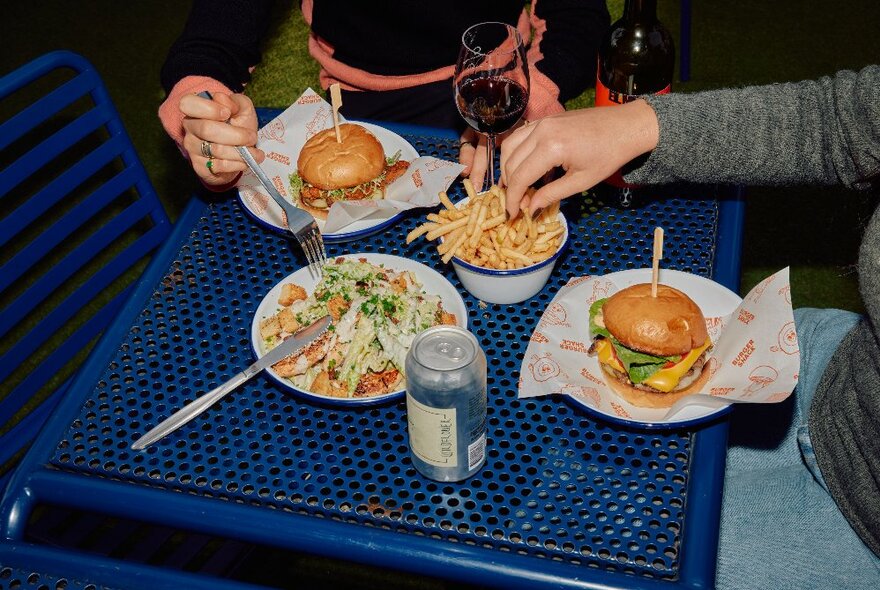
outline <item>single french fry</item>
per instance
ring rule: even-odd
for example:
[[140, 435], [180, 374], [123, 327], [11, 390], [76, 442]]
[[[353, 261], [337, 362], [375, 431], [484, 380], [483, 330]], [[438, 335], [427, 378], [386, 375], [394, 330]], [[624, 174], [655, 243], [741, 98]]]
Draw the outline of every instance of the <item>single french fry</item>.
[[450, 211], [457, 211], [456, 207], [451, 201], [445, 191], [441, 191], [438, 193], [441, 202], [446, 209]]
[[535, 240], [535, 243], [543, 243], [555, 238], [555, 237], [559, 236], [563, 233], [563, 229], [564, 228], [560, 227], [555, 230], [543, 234]]
[[474, 232], [471, 236], [469, 243], [472, 245], [476, 245], [483, 233], [483, 225], [485, 221], [488, 207], [485, 203], [481, 203], [478, 210], [477, 215]]
[[535, 243], [532, 247], [527, 253], [527, 255], [531, 255], [533, 253], [538, 253], [543, 252], [551, 248], [554, 245], [548, 242], [541, 243]]
[[506, 219], [506, 215], [502, 214], [498, 214], [485, 220], [481, 225], [481, 228], [485, 231], [492, 229], [504, 223]]
[[415, 228], [408, 233], [405, 239], [405, 243], [409, 244], [410, 243], [417, 238], [433, 229], [440, 227], [434, 223], [425, 223]]
[[477, 195], [472, 182], [469, 178], [465, 178], [463, 181], [464, 188], [468, 196], [471, 200], [475, 199]]
[[437, 247], [437, 250], [441, 255], [448, 251], [456, 243], [459, 238], [465, 231], [465, 227], [459, 227], [446, 236]]
[[500, 251], [510, 259], [522, 262], [529, 266], [534, 263], [531, 258], [515, 250], [507, 248], [502, 248]]
[[534, 260], [534, 264], [541, 262], [549, 258], [554, 255], [557, 249], [555, 248], [550, 248], [542, 252], [537, 252], [528, 256]]
[[469, 219], [464, 217], [457, 220], [443, 224], [427, 232], [426, 238], [430, 241], [447, 234], [459, 227], [465, 226]]
[[551, 222], [543, 222], [538, 224], [538, 233], [544, 233], [551, 232], [560, 227], [562, 225], [557, 221], [553, 221]]
[[470, 205], [471, 206], [469, 210], [467, 226], [467, 232], [469, 236], [472, 235], [476, 227], [478, 215], [479, 215], [479, 208], [476, 203]]
[[500, 211], [506, 213], [506, 190], [500, 187], [497, 187], [496, 196], [497, 194], [499, 205]]
[[455, 254], [456, 252], [461, 246], [467, 237], [466, 232], [462, 232], [450, 248], [441, 258], [443, 263], [448, 263]]
[[505, 223], [497, 233], [497, 243], [503, 243], [506, 238], [508, 233], [510, 230], [510, 224]]

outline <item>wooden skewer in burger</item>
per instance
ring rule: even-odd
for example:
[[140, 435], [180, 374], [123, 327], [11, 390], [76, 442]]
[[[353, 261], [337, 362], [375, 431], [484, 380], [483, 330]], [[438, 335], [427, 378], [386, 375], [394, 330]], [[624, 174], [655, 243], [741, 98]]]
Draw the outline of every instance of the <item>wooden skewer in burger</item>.
[[705, 385], [710, 375], [705, 362], [706, 352], [712, 345], [702, 311], [690, 297], [678, 289], [657, 282], [659, 261], [662, 257], [662, 228], [656, 228], [655, 233], [652, 282], [633, 285], [592, 304], [590, 310], [590, 332], [594, 338], [589, 354], [595, 354], [606, 377], [606, 383], [620, 396], [635, 406], [667, 409], [684, 396], [699, 392]]
[[399, 159], [399, 153], [387, 157], [379, 140], [363, 126], [351, 123], [339, 123], [334, 108], [334, 127], [326, 129], [309, 138], [303, 146], [297, 160], [297, 172], [290, 175], [290, 185], [294, 202], [317, 218], [326, 220], [330, 208], [335, 201], [376, 200], [384, 198], [386, 186], [405, 173], [409, 165], [407, 161]]

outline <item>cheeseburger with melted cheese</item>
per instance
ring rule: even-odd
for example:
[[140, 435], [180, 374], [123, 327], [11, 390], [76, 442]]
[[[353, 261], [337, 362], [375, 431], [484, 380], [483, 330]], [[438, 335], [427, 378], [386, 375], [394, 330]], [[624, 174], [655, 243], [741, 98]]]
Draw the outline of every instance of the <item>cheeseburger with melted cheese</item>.
[[630, 286], [604, 299], [597, 300], [590, 308], [590, 331], [594, 339], [589, 353], [596, 355], [606, 377], [607, 384], [619, 395], [635, 406], [665, 408], [684, 396], [699, 392], [710, 378], [705, 363], [706, 352], [712, 344], [707, 332], [705, 319], [698, 305], [684, 293], [670, 286], [657, 284], [657, 297], [651, 296], [651, 283]]
[[385, 187], [404, 173], [410, 163], [399, 159], [399, 153], [387, 159], [382, 145], [370, 131], [358, 124], [344, 123], [339, 126], [341, 142], [337, 141], [335, 129], [331, 127], [312, 136], [302, 147], [297, 162], [297, 172], [290, 175], [290, 185], [294, 200], [300, 207], [307, 210], [317, 218], [326, 219], [330, 207], [335, 201], [345, 200], [380, 199], [384, 197]]

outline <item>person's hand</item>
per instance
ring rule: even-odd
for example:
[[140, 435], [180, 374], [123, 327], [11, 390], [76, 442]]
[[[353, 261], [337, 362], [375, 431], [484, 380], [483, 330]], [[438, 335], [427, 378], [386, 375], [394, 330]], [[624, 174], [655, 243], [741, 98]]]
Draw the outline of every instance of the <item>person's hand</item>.
[[[656, 147], [659, 135], [659, 126], [653, 109], [642, 99], [619, 106], [581, 109], [547, 117], [520, 127], [505, 140], [501, 148], [501, 183], [506, 186], [507, 212], [514, 219], [522, 206], [534, 211], [596, 185], [636, 157], [650, 151]], [[556, 167], [564, 169], [563, 175], [536, 190], [529, 199], [525, 195], [526, 189]]]
[[[206, 185], [221, 186], [231, 184], [241, 172], [247, 169], [247, 164], [242, 160], [235, 147], [241, 145], [247, 147], [258, 163], [264, 160], [265, 154], [256, 147], [258, 123], [256, 111], [251, 100], [242, 94], [227, 94], [218, 92], [213, 94], [213, 101], [190, 93], [181, 98], [179, 108], [185, 116], [183, 121], [184, 135], [182, 146], [187, 152], [194, 171]], [[204, 148], [211, 158], [205, 156]]]
[[[459, 163], [465, 166], [460, 175], [470, 178], [476, 191], [481, 192], [487, 176], [488, 165], [487, 156], [487, 137], [483, 134], [479, 134], [472, 128], [468, 127], [460, 137]], [[495, 137], [496, 146], [500, 146], [513, 131], [509, 131]]]

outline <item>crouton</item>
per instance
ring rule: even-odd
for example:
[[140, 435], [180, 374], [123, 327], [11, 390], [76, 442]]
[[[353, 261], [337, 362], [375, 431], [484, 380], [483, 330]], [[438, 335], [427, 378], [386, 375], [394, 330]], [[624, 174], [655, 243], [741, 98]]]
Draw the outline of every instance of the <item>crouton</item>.
[[447, 325], [457, 325], [457, 318], [455, 314], [444, 311], [441, 311], [440, 318], [440, 324]]
[[260, 321], [260, 334], [263, 339], [267, 339], [271, 337], [278, 336], [282, 330], [280, 322], [276, 316], [270, 316]]
[[300, 324], [296, 319], [294, 314], [290, 308], [285, 307], [276, 315], [284, 332], [292, 334], [296, 332], [300, 328]]
[[327, 301], [328, 310], [334, 321], [338, 321], [348, 310], [350, 306], [350, 302], [346, 301], [342, 296], [335, 296]]
[[279, 305], [286, 307], [291, 305], [298, 300], [305, 300], [307, 296], [305, 289], [298, 285], [290, 283], [286, 283], [282, 286], [282, 290], [278, 300]]
[[407, 288], [407, 280], [405, 274], [401, 273], [390, 283], [392, 288], [393, 292], [400, 294], [405, 292]]

